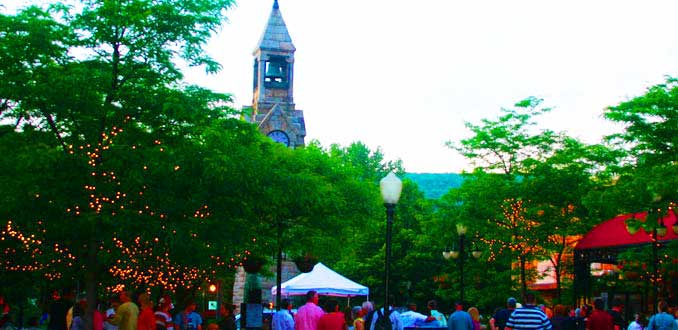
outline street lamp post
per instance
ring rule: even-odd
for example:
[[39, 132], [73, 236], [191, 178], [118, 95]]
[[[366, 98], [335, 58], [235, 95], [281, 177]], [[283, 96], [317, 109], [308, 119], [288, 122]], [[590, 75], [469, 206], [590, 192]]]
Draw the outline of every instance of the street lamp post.
[[390, 307], [389, 302], [389, 291], [390, 269], [391, 242], [393, 218], [395, 211], [395, 207], [400, 197], [402, 189], [402, 182], [395, 174], [391, 172], [380, 181], [380, 189], [386, 211], [387, 220], [386, 233], [385, 264], [384, 287], [384, 310], [388, 311]]
[[[466, 255], [465, 254], [465, 238], [467, 230], [467, 227], [462, 224], [457, 224], [456, 228], [459, 238], [459, 250], [445, 251], [442, 253], [444, 258], [447, 259], [451, 258], [455, 259], [459, 259], [460, 283], [460, 301], [464, 303], [464, 263]], [[476, 260], [480, 257], [482, 253], [475, 249], [470, 253]]]
[[282, 244], [282, 224], [280, 220], [278, 220], [277, 225], [277, 253], [276, 260], [277, 258], [276, 269], [276, 311], [280, 311], [281, 299], [282, 270], [282, 261], [283, 257]]
[[[663, 279], [659, 267], [659, 249], [663, 247], [660, 241], [660, 237], [666, 236], [668, 233], [668, 226], [665, 222], [665, 219], [660, 216], [656, 224], [651, 222], [649, 226], [642, 226], [646, 234], [649, 236], [651, 245], [652, 272], [650, 275], [650, 283], [652, 286], [652, 305], [655, 309], [658, 301], [662, 294], [662, 289]], [[626, 228], [630, 235], [637, 235], [639, 227], [632, 227], [627, 223]], [[674, 232], [678, 235], [678, 222], [677, 220], [673, 227]]]

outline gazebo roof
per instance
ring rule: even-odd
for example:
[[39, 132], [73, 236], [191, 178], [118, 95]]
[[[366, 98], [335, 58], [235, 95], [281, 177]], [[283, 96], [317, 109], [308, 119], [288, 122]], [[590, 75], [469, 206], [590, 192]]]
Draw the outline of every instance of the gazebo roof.
[[[641, 228], [635, 234], [631, 235], [628, 231], [625, 224], [625, 220], [634, 217], [642, 220], [646, 218], [647, 212], [640, 212], [617, 216], [600, 224], [595, 227], [584, 236], [575, 247], [576, 250], [604, 248], [611, 247], [619, 247], [633, 245], [651, 244], [651, 233], [646, 232]], [[666, 241], [678, 239], [678, 235], [672, 230], [672, 226], [678, 224], [674, 210], [669, 210], [668, 214], [663, 218], [663, 223], [667, 230], [667, 235], [657, 237], [659, 241]]]

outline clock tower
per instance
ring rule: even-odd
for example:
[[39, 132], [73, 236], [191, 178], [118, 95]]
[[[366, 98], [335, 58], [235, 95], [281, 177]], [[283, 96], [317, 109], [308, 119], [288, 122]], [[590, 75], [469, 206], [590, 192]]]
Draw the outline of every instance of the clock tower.
[[261, 132], [276, 141], [284, 144], [292, 148], [304, 146], [304, 140], [306, 133], [303, 111], [295, 109], [293, 96], [294, 60], [295, 49], [279, 8], [278, 1], [274, 0], [273, 7], [263, 34], [253, 54], [254, 58], [253, 95], [252, 105], [245, 108], [247, 115], [246, 119], [256, 124]]

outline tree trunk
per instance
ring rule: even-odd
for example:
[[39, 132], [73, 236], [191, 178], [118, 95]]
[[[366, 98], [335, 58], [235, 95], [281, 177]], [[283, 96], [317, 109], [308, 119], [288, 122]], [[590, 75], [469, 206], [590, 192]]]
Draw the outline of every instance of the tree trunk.
[[520, 255], [519, 258], [520, 265], [520, 269], [521, 273], [520, 272], [521, 290], [521, 294], [524, 301], [525, 296], [527, 292], [527, 285], [526, 264], [525, 255]]
[[87, 304], [84, 317], [85, 325], [85, 329], [89, 330], [93, 330], [94, 313], [97, 306], [97, 283], [98, 261], [97, 256], [98, 250], [97, 248], [99, 243], [97, 239], [96, 231], [94, 228], [91, 232], [90, 238], [87, 244], [87, 250], [85, 272], [85, 287]]

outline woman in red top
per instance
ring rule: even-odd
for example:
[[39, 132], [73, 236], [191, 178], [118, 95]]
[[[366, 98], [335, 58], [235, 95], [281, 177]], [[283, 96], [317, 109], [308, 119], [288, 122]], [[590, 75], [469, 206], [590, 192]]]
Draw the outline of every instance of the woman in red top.
[[340, 312], [338, 302], [335, 300], [329, 300], [325, 305], [325, 309], [326, 313], [319, 319], [318, 324], [318, 330], [348, 330], [345, 317], [344, 313]]
[[153, 309], [153, 304], [148, 294], [147, 293], [143, 293], [139, 295], [138, 301], [141, 308], [138, 319], [137, 324], [137, 330], [156, 330], [156, 326], [155, 315]]

